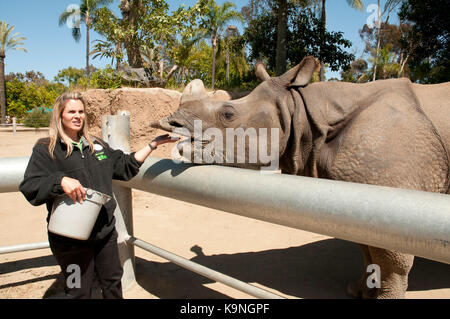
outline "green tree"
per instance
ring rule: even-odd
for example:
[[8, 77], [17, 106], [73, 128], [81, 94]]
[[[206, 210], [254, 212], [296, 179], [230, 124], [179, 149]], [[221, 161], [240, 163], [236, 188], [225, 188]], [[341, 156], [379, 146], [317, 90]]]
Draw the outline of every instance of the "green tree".
[[231, 2], [225, 2], [221, 5], [216, 4], [215, 0], [209, 0], [207, 4], [207, 10], [205, 15], [202, 19], [200, 26], [205, 31], [205, 36], [212, 40], [211, 41], [213, 52], [212, 51], [211, 83], [212, 89], [214, 89], [215, 75], [215, 68], [216, 52], [219, 38], [221, 37], [225, 27], [227, 26], [229, 22], [236, 20], [242, 22], [244, 21], [242, 16], [239, 12], [235, 11], [236, 5]]
[[233, 35], [235, 36], [226, 37], [219, 40], [219, 43], [216, 62], [218, 66], [217, 78], [221, 80], [216, 81], [218, 86], [226, 88], [239, 87], [242, 83], [243, 79], [250, 70], [245, 53], [245, 38], [238, 34]]
[[363, 59], [358, 59], [352, 62], [352, 63], [342, 70], [341, 75], [342, 81], [347, 82], [351, 82], [355, 83], [362, 82], [365, 77], [365, 76], [368, 66], [367, 62]]
[[382, 13], [380, 5], [380, 0], [378, 0], [377, 5], [377, 19], [375, 25], [376, 30], [377, 28], [376, 34], [377, 44], [375, 52], [374, 50], [373, 69], [374, 67], [373, 74], [373, 81], [377, 80], [376, 79], [378, 63], [377, 59], [380, 53], [381, 47], [382, 36], [381, 29], [382, 21], [383, 17], [386, 17], [385, 24], [388, 24], [391, 12], [400, 4], [402, 0], [386, 0], [385, 7]]
[[290, 4], [293, 5], [301, 5], [303, 8], [310, 4], [311, 0], [276, 0], [273, 9], [276, 14], [277, 18], [276, 45], [276, 65], [275, 69], [276, 75], [280, 75], [285, 72], [286, 68], [287, 48], [287, 42], [288, 26], [289, 12], [288, 8]]
[[[369, 82], [374, 78], [378, 79], [382, 79], [397, 78], [401, 76], [402, 66], [398, 61], [399, 60], [397, 55], [390, 44], [389, 44], [384, 47], [378, 50], [377, 55], [373, 55], [368, 58], [373, 67], [365, 71], [364, 74], [357, 79], [357, 82]], [[377, 73], [374, 77], [375, 70]]]
[[[326, 20], [326, 0], [315, 0], [314, 2], [322, 1], [321, 2], [321, 26], [320, 30], [321, 34], [321, 43], [320, 52], [322, 53], [318, 54], [321, 56], [324, 49], [325, 43]], [[363, 9], [363, 1], [361, 0], [346, 0], [347, 4], [351, 7], [362, 11]], [[325, 79], [324, 73], [325, 71], [324, 63], [321, 57], [320, 60], [321, 67], [320, 72], [320, 81], [324, 81]]]
[[399, 16], [401, 20], [412, 24], [412, 28], [403, 38], [402, 43], [403, 47], [409, 55], [408, 65], [410, 70], [410, 76], [412, 81], [416, 81], [424, 83], [438, 83], [450, 81], [450, 25], [448, 16], [449, 0], [404, 0], [400, 10]]
[[[301, 5], [289, 4], [288, 10], [287, 51], [286, 64], [292, 67], [301, 61], [305, 56], [310, 55], [317, 56], [317, 52], [320, 52], [321, 36], [319, 30], [322, 22], [316, 17], [310, 9], [304, 9]], [[269, 10], [258, 17], [255, 17], [245, 31], [246, 42], [250, 45], [249, 58], [254, 61], [262, 60], [266, 63], [268, 71], [276, 75], [276, 36], [277, 16], [273, 15]], [[344, 49], [351, 47], [351, 42], [343, 38], [342, 32], [327, 32], [325, 34], [325, 45], [322, 44], [322, 54], [321, 58], [324, 63], [328, 64], [332, 71], [336, 71], [348, 65], [354, 58], [353, 54], [345, 52]]]
[[[122, 43], [125, 48], [128, 64], [134, 68], [146, 67], [150, 71], [158, 69], [158, 74], [163, 84], [178, 66], [173, 65], [166, 68], [165, 66], [176, 63], [181, 54], [181, 47], [194, 36], [198, 18], [204, 11], [206, 0], [199, 0], [194, 6], [186, 8], [183, 4], [173, 12], [169, 14], [169, 7], [166, 1], [162, 0], [121, 0], [120, 8], [123, 18], [117, 18], [107, 9], [98, 10], [95, 19], [94, 29], [105, 37], [105, 41], [98, 42], [93, 53], [97, 56], [111, 57], [123, 58]], [[166, 76], [165, 71], [169, 69]]]
[[59, 70], [58, 74], [53, 79], [59, 83], [68, 83], [69, 86], [72, 86], [76, 84], [80, 78], [81, 78], [86, 74], [86, 70], [85, 69], [81, 69], [75, 68], [70, 66], [70, 67]]
[[[81, 0], [80, 6], [73, 5], [69, 5], [64, 12], [60, 14], [59, 21], [59, 25], [67, 24], [69, 22], [73, 22], [72, 31], [72, 35], [74, 39], [78, 42], [80, 40], [81, 36], [80, 22], [84, 22], [86, 29], [86, 70], [88, 78], [90, 74], [89, 62], [90, 48], [90, 30], [92, 26], [92, 17], [99, 8], [100, 6], [104, 6], [109, 4], [113, 2], [113, 0]], [[69, 19], [74, 19], [73, 21]]]
[[18, 73], [9, 73], [6, 77], [6, 87], [7, 113], [15, 116], [22, 119], [29, 110], [40, 107], [51, 108], [56, 98], [67, 89], [62, 83], [51, 83], [39, 72], [29, 71], [24, 74]]
[[210, 86], [212, 78], [211, 78], [212, 48], [203, 40], [191, 48], [190, 53], [186, 61], [186, 63], [189, 67], [186, 74], [186, 80], [190, 80], [193, 78], [199, 78], [204, 82], [206, 86]]
[[187, 36], [183, 36], [173, 47], [171, 51], [171, 58], [175, 64], [179, 66], [180, 79], [180, 83], [184, 84], [185, 80], [189, 78], [190, 69], [191, 69], [190, 59], [194, 49], [195, 45], [199, 43], [203, 36], [202, 32], [197, 32], [195, 35], [189, 38]]
[[[400, 21], [399, 25], [390, 24], [387, 22], [381, 22], [379, 28], [370, 28], [366, 23], [359, 32], [361, 38], [366, 44], [364, 52], [370, 54], [371, 58], [368, 58], [377, 65], [373, 65], [373, 69], [370, 73], [372, 74], [372, 80], [375, 70], [377, 73], [375, 78], [378, 78], [379, 73], [377, 69], [379, 64], [377, 60], [383, 48], [389, 47], [388, 51], [392, 52], [392, 55], [398, 60], [394, 61], [400, 65], [398, 77], [404, 76], [409, 74], [409, 69], [407, 63], [410, 53], [403, 47], [402, 38], [407, 35], [412, 26]], [[414, 43], [408, 43], [408, 47], [411, 47], [415, 45]], [[382, 52], [385, 56], [386, 57], [386, 52]]]
[[111, 65], [113, 65], [114, 59], [116, 63], [116, 69], [119, 68], [124, 58], [123, 45], [127, 36], [125, 25], [123, 20], [118, 17], [106, 7], [103, 7], [96, 11], [93, 18], [94, 22], [93, 27], [97, 32], [105, 38], [105, 40], [96, 40], [94, 47], [90, 54], [93, 55], [93, 59], [106, 57], [112, 59]]
[[14, 27], [10, 25], [4, 21], [0, 21], [0, 96], [1, 118], [1, 123], [4, 124], [6, 116], [6, 106], [5, 83], [5, 66], [4, 62], [6, 55], [6, 51], [10, 49], [15, 50], [22, 50], [26, 52], [28, 51], [22, 47], [23, 43], [22, 41], [27, 39], [24, 37], [18, 37], [19, 33], [12, 34]]

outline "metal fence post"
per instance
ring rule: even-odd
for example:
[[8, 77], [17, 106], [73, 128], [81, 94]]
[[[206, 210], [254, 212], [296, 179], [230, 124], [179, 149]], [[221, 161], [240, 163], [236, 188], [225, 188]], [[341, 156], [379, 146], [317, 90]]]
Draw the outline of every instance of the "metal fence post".
[[16, 135], [16, 130], [17, 126], [16, 117], [13, 117], [12, 120], [13, 131], [13, 135]]
[[[132, 201], [132, 192], [130, 188], [113, 183], [113, 194], [117, 203], [117, 207], [114, 214], [116, 219], [116, 227], [118, 234], [118, 242], [119, 254], [123, 267], [123, 271], [122, 284], [123, 290], [127, 290], [133, 286], [136, 281], [135, 272], [135, 259], [134, 246], [127, 243], [127, 241], [133, 234]], [[126, 153], [130, 153], [130, 117], [129, 113], [123, 113], [120, 115], [107, 115], [102, 117], [102, 138], [114, 149], [119, 149]]]

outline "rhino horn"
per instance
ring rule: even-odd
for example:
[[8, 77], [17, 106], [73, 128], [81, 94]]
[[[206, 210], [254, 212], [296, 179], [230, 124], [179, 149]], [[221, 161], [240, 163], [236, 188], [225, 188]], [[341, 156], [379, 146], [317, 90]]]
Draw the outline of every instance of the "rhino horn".
[[180, 102], [183, 103], [190, 100], [200, 100], [206, 98], [206, 93], [205, 88], [203, 82], [199, 79], [195, 79], [188, 84], [183, 91]]
[[255, 73], [258, 79], [262, 80], [260, 81], [265, 81], [269, 79], [270, 77], [270, 76], [266, 70], [266, 68], [263, 62], [258, 62], [255, 67]]
[[285, 83], [291, 87], [306, 86], [309, 82], [314, 72], [320, 71], [320, 63], [316, 58], [312, 56], [308, 56], [303, 59], [299, 64], [292, 68], [282, 75], [280, 76], [280, 80]]

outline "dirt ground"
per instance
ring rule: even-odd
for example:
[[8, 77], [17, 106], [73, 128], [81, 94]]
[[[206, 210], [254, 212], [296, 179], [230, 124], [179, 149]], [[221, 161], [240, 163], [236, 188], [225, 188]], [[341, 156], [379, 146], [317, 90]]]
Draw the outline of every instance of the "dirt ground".
[[[133, 190], [134, 234], [137, 238], [243, 281], [266, 289], [288, 298], [349, 298], [345, 291], [347, 282], [358, 278], [363, 270], [362, 257], [356, 244], [325, 236], [259, 221], [139, 191]], [[210, 280], [184, 269], [139, 248], [135, 248], [136, 262], [136, 283], [123, 293], [125, 298], [147, 299], [188, 298], [252, 298], [251, 296]], [[59, 268], [49, 249], [0, 255], [0, 298], [61, 298], [62, 282]], [[46, 241], [45, 206], [33, 207], [26, 201], [21, 193], [0, 193], [0, 246], [5, 246]], [[406, 298], [450, 298], [450, 265], [420, 258], [416, 258], [410, 277]], [[15, 135], [7, 131], [0, 131], [0, 157], [10, 157], [29, 156], [37, 138], [47, 135], [45, 131], [20, 131]]]

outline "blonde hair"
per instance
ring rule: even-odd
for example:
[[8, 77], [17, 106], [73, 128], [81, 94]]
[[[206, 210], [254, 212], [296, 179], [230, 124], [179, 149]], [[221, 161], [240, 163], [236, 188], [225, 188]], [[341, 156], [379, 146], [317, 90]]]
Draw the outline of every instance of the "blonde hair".
[[[73, 150], [72, 140], [69, 137], [65, 132], [62, 122], [61, 118], [67, 102], [70, 100], [78, 100], [82, 102], [85, 112], [85, 103], [82, 97], [82, 94], [78, 92], [65, 92], [58, 97], [55, 102], [52, 113], [49, 130], [49, 143], [48, 148], [50, 156], [54, 159], [54, 150], [58, 139], [62, 139], [66, 143], [67, 147], [66, 158], [70, 156]], [[89, 146], [91, 153], [94, 153], [94, 149], [93, 140], [88, 132], [87, 115], [86, 116], [82, 128], [78, 134], [81, 139], [82, 135], [89, 144]]]

